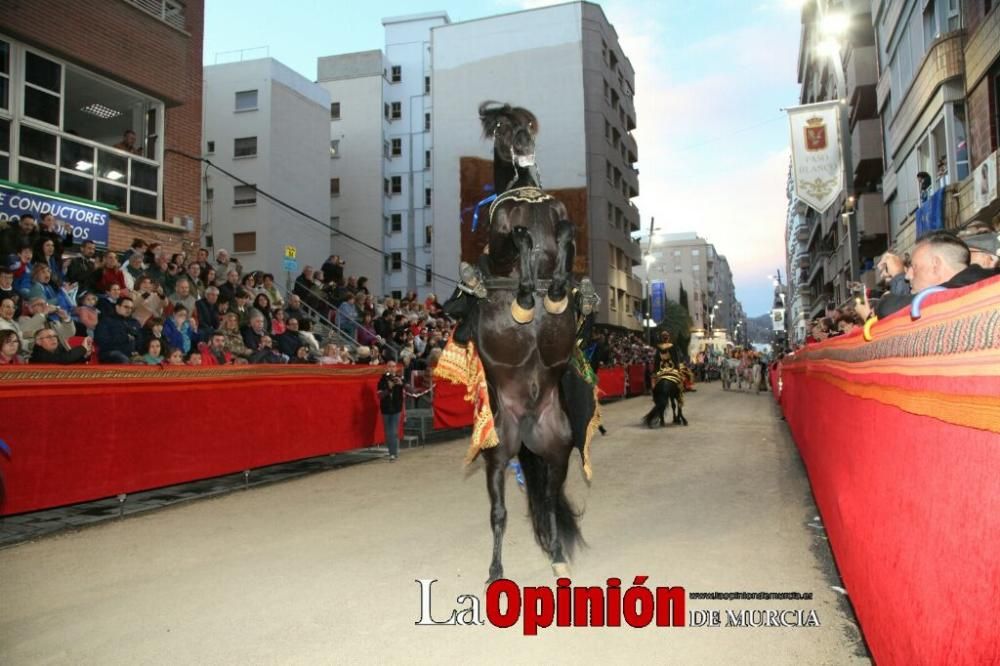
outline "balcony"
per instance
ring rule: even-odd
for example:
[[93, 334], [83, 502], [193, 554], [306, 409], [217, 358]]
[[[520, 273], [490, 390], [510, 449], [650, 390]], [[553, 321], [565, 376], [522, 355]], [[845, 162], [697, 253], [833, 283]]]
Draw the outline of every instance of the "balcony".
[[878, 193], [865, 193], [858, 196], [856, 207], [857, 224], [859, 237], [870, 237], [878, 235], [887, 235], [889, 232], [888, 211], [882, 200], [882, 195]]
[[880, 178], [882, 171], [882, 141], [880, 121], [878, 118], [857, 121], [851, 133], [851, 152], [854, 180], [855, 184], [861, 184], [871, 181], [876, 181]]
[[798, 226], [795, 232], [795, 238], [798, 242], [802, 243], [806, 243], [809, 239], [811, 229], [808, 224], [803, 224]]
[[857, 94], [858, 87], [875, 87], [878, 82], [878, 74], [876, 62], [876, 47], [874, 46], [855, 47], [850, 50], [846, 64], [846, 78], [847, 88], [852, 97]]

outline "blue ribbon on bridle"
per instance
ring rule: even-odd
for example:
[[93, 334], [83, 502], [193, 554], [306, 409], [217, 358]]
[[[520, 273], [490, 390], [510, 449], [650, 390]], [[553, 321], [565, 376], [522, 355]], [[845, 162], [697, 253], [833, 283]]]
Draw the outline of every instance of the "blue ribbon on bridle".
[[476, 230], [478, 223], [479, 211], [483, 206], [493, 202], [499, 196], [495, 193], [477, 203], [473, 214], [472, 223], [472, 232]]

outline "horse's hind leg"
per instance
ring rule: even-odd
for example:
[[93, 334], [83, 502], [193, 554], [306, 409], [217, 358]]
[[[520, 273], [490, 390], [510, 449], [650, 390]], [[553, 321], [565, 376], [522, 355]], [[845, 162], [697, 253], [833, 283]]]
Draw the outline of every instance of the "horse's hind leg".
[[503, 577], [503, 569], [501, 559], [502, 542], [506, 524], [507, 512], [505, 506], [504, 485], [507, 460], [503, 448], [498, 446], [488, 450], [489, 454], [485, 454], [487, 483], [491, 504], [491, 525], [493, 533], [493, 555], [490, 567], [488, 584]]
[[551, 539], [550, 544], [550, 554], [553, 571], [556, 576], [565, 576], [569, 574], [567, 562], [563, 547], [563, 538], [558, 529], [557, 512], [557, 504], [562, 491], [562, 487], [567, 475], [568, 457], [554, 462], [550, 460], [546, 461], [548, 469], [545, 497], [545, 507], [549, 522]]
[[546, 311], [552, 314], [560, 314], [566, 309], [568, 302], [567, 288], [569, 275], [571, 274], [575, 251], [574, 239], [575, 235], [575, 226], [567, 220], [560, 220], [557, 224], [556, 236], [557, 250], [557, 256], [551, 283], [543, 302]]

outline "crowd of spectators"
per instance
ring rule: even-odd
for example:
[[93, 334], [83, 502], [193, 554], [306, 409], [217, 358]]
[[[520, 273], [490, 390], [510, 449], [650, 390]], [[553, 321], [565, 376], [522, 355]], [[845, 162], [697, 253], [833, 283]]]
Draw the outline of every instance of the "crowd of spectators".
[[[406, 374], [435, 362], [453, 327], [434, 296], [419, 302], [415, 293], [401, 299], [374, 299], [364, 277], [346, 276], [341, 258], [332, 255], [319, 271], [306, 265], [289, 295], [280, 290], [271, 274], [246, 269], [225, 250], [218, 250], [213, 259], [206, 249], [170, 254], [162, 245], [137, 238], [124, 253], [108, 252], [99, 257], [96, 245], [89, 240], [74, 248], [69, 228], [48, 214], [38, 221], [28, 214], [0, 231], [0, 364], [39, 363], [98, 363], [168, 365], [262, 364], [266, 363], [379, 364], [390, 358], [400, 361]], [[322, 323], [331, 321], [344, 333]]]

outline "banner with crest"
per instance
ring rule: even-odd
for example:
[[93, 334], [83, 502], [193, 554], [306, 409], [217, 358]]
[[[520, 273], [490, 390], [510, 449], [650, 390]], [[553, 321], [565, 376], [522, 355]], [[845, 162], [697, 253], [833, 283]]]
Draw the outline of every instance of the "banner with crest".
[[839, 105], [837, 101], [788, 108], [791, 134], [792, 172], [796, 198], [821, 213], [825, 212], [835, 201], [844, 188], [843, 159], [841, 144]]

